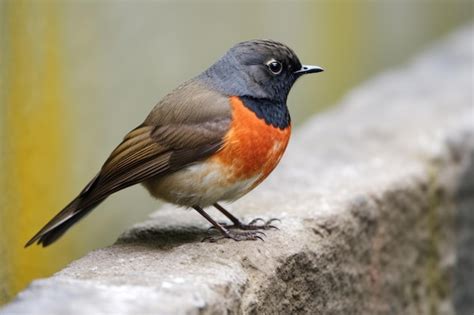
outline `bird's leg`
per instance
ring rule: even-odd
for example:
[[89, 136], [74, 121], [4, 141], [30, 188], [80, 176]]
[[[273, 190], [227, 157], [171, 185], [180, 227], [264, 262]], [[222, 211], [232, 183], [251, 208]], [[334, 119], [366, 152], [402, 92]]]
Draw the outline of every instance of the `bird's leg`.
[[252, 231], [240, 232], [230, 231], [210, 217], [201, 207], [197, 206], [192, 207], [198, 212], [212, 224], [214, 228], [221, 232], [221, 235], [217, 236], [212, 236], [206, 237], [203, 241], [215, 242], [221, 239], [229, 238], [236, 241], [251, 240], [263, 240], [262, 236], [266, 236], [263, 232], [257, 231]]
[[[216, 208], [228, 218], [232, 221], [232, 225], [221, 224], [221, 226], [230, 229], [253, 230], [261, 230], [259, 229], [267, 230], [272, 228], [279, 229], [275, 226], [271, 223], [280, 220], [276, 218], [269, 219], [271, 220], [266, 221], [261, 218], [257, 218], [251, 221], [247, 224], [241, 222], [241, 221], [220, 205], [216, 202], [213, 206]], [[259, 221], [262, 221], [262, 224], [255, 224]]]

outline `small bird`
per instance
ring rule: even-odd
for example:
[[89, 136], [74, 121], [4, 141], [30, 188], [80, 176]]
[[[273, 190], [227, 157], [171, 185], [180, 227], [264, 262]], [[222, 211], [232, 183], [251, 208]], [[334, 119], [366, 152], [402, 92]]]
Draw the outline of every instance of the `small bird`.
[[[258, 230], [272, 227], [271, 220], [257, 225], [258, 219], [245, 224], [220, 205], [220, 201], [233, 201], [243, 196], [263, 181], [278, 164], [287, 146], [291, 131], [291, 121], [286, 102], [289, 92], [295, 81], [303, 75], [323, 71], [322, 67], [302, 65], [293, 50], [281, 43], [270, 40], [252, 40], [235, 44], [223, 57], [198, 76], [184, 83], [163, 98], [152, 110], [143, 123], [128, 133], [120, 144], [115, 148], [98, 173], [72, 201], [43, 227], [25, 246], [29, 246], [36, 242], [44, 247], [54, 242], [76, 223], [112, 194], [129, 186], [142, 183], [152, 196], [173, 204], [194, 209], [210, 222], [214, 228], [220, 231], [219, 236], [211, 237], [211, 241], [228, 238], [238, 241], [262, 239]], [[232, 224], [227, 225], [216, 221], [202, 209], [212, 205], [231, 220]]]

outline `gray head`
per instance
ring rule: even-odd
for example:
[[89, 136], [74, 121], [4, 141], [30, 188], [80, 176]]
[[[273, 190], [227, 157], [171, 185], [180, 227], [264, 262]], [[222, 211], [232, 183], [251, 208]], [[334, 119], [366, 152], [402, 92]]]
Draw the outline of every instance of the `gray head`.
[[304, 74], [320, 72], [324, 70], [316, 66], [303, 66], [292, 49], [281, 43], [270, 40], [252, 40], [237, 44], [233, 47], [219, 60], [197, 78], [206, 82], [206, 83], [220, 92], [230, 96], [246, 96], [261, 99], [274, 100], [285, 103], [289, 92], [295, 81]]

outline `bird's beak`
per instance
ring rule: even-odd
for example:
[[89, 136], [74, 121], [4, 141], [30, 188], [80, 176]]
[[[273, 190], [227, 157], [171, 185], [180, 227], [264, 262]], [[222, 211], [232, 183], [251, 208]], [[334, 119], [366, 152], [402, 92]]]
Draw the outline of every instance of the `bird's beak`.
[[324, 71], [324, 69], [318, 66], [308, 65], [303, 65], [300, 70], [295, 71], [294, 74], [298, 74], [301, 75], [305, 74], [316, 73]]

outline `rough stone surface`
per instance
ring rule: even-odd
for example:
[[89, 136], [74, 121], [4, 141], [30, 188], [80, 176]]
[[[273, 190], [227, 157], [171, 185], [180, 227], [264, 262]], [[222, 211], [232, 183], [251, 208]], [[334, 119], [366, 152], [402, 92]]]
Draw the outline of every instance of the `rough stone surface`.
[[112, 246], [92, 252], [50, 278], [35, 281], [11, 303], [1, 310], [1, 314], [326, 314], [474, 314], [474, 157], [473, 50], [474, 26], [453, 35], [402, 69], [384, 74], [352, 92], [337, 109], [314, 118], [297, 131], [278, 170], [258, 189], [229, 207], [236, 215], [247, 220], [256, 217], [280, 217], [279, 231], [268, 231], [265, 242], [237, 242], [201, 243], [208, 225], [198, 214], [168, 206], [152, 215], [151, 219], [130, 229]]

